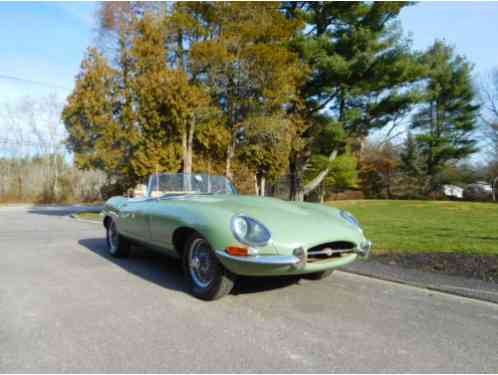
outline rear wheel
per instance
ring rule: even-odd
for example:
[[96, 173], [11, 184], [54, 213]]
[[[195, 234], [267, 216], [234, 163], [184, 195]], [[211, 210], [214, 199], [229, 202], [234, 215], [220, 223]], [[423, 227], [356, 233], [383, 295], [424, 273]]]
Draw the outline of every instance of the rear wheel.
[[225, 295], [230, 293], [234, 285], [235, 276], [225, 269], [216, 256], [208, 241], [203, 237], [198, 234], [193, 234], [187, 242], [183, 254], [183, 262], [186, 276], [191, 285], [192, 294], [200, 299], [209, 300], [219, 299]]
[[108, 250], [111, 256], [116, 257], [127, 257], [130, 252], [130, 244], [128, 240], [119, 234], [115, 221], [111, 219], [106, 226], [106, 235]]
[[304, 278], [311, 280], [321, 280], [328, 277], [332, 274], [334, 270], [331, 269], [323, 271], [303, 275], [303, 279]]

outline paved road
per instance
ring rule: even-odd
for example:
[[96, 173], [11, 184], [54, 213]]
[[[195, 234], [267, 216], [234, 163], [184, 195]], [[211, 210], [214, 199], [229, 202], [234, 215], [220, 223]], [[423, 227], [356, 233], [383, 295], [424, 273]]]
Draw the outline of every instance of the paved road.
[[244, 280], [234, 294], [219, 301], [208, 303], [197, 300], [188, 294], [178, 264], [166, 258], [137, 250], [130, 259], [116, 261], [106, 255], [102, 228], [96, 224], [78, 222], [63, 216], [59, 209], [34, 210], [18, 207], [0, 209], [0, 370], [107, 371], [111, 370], [160, 371], [245, 371], [249, 370], [318, 371], [438, 371], [465, 372], [498, 371], [498, 305], [438, 293], [340, 272], [321, 282], [292, 283], [288, 280]]

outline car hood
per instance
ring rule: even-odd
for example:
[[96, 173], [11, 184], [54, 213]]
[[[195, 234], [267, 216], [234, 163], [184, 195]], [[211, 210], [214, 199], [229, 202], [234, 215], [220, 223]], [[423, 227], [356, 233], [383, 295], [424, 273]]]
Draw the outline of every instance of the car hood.
[[216, 195], [196, 198], [196, 203], [199, 208], [199, 203], [209, 206], [213, 205], [231, 215], [236, 214], [245, 214], [263, 223], [272, 232], [272, 241], [278, 252], [287, 252], [300, 246], [311, 247], [327, 242], [338, 241], [349, 241], [358, 245], [364, 238], [362, 231], [357, 227], [349, 223], [342, 218], [338, 209], [319, 204], [300, 202], [291, 202], [269, 197]]

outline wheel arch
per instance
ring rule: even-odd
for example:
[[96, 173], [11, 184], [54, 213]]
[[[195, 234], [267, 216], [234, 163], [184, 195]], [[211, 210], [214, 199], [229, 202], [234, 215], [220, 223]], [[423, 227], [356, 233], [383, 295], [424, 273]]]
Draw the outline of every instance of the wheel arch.
[[200, 232], [189, 226], [181, 226], [176, 228], [173, 234], [172, 239], [172, 243], [178, 255], [181, 257], [183, 253], [186, 244], [188, 240], [192, 234], [198, 234], [202, 235]]
[[108, 228], [108, 226], [110, 223], [112, 219], [110, 215], [105, 215], [105, 216], [103, 220], [103, 224], [105, 228]]

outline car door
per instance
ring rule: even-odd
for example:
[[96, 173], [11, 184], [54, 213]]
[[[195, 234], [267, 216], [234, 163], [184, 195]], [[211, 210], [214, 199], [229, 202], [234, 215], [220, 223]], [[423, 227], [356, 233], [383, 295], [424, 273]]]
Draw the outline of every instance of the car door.
[[146, 212], [147, 200], [144, 199], [136, 200], [131, 199], [121, 207], [119, 215], [119, 229], [122, 234], [133, 239], [146, 243], [150, 242], [150, 233], [148, 216]]
[[177, 205], [175, 199], [161, 199], [151, 203], [148, 209], [148, 215], [151, 243], [160, 248], [171, 255], [177, 255], [172, 242], [172, 235], [177, 226], [178, 220]]

